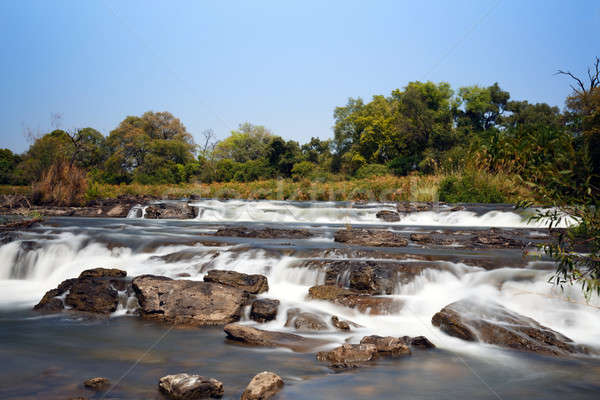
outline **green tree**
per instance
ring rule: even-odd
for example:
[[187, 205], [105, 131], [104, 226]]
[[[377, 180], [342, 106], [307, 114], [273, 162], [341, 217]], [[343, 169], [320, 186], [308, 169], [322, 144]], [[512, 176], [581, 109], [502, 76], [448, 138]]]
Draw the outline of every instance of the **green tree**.
[[240, 125], [238, 130], [232, 131], [230, 136], [217, 144], [215, 148], [215, 154], [218, 159], [230, 159], [242, 163], [250, 160], [254, 160], [267, 157], [269, 144], [271, 142], [273, 135], [268, 129], [263, 126], [246, 123]]
[[21, 162], [21, 156], [14, 154], [10, 149], [0, 149], [0, 184], [10, 184], [21, 183], [18, 178], [15, 174], [15, 169], [17, 165]]

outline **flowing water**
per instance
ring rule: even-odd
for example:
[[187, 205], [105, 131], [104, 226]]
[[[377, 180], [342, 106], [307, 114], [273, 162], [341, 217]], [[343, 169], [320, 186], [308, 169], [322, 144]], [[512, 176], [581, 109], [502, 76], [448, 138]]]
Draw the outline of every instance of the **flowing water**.
[[[525, 255], [519, 249], [477, 249], [454, 246], [423, 247], [411, 243], [407, 248], [351, 248], [332, 239], [335, 232], [350, 225], [388, 229], [407, 235], [415, 232], [464, 233], [497, 227], [534, 243], [546, 238], [545, 231], [527, 223], [528, 211], [516, 212], [508, 206], [471, 205], [457, 212], [447, 208], [404, 215], [399, 222], [387, 223], [375, 218], [379, 210], [394, 210], [394, 204], [302, 203], [266, 201], [257, 202], [204, 200], [191, 203], [200, 210], [195, 220], [145, 220], [143, 207], [134, 207], [127, 219], [52, 218], [30, 231], [9, 234], [0, 247], [0, 355], [0, 398], [29, 399], [39, 398], [64, 399], [72, 397], [138, 399], [162, 399], [156, 388], [159, 377], [183, 371], [216, 378], [225, 384], [225, 398], [238, 398], [252, 376], [266, 369], [280, 374], [287, 384], [278, 399], [348, 398], [392, 398], [425, 399], [484, 398], [597, 399], [600, 395], [600, 358], [590, 357], [565, 360], [527, 354], [479, 343], [469, 343], [450, 337], [431, 325], [431, 316], [455, 300], [473, 297], [491, 299], [573, 339], [577, 343], [600, 348], [600, 302], [586, 302], [577, 289], [558, 290], [547, 282], [554, 266], [546, 259]], [[360, 369], [337, 373], [315, 360], [314, 354], [301, 354], [282, 349], [263, 349], [237, 345], [226, 340], [222, 328], [177, 329], [157, 323], [140, 320], [130, 313], [135, 301], [125, 302], [110, 318], [95, 318], [78, 314], [40, 315], [30, 311], [46, 291], [86, 269], [98, 267], [122, 268], [131, 276], [150, 273], [180, 279], [201, 280], [208, 270], [221, 269], [267, 275], [270, 289], [259, 297], [276, 298], [282, 301], [277, 319], [259, 327], [263, 329], [286, 331], [286, 310], [294, 307], [321, 314], [336, 315], [363, 326], [345, 334], [333, 329], [309, 335], [336, 343], [357, 342], [365, 335], [426, 336], [438, 346], [432, 351], [414, 351], [411, 357], [393, 360], [383, 358]], [[370, 315], [326, 302], [306, 299], [308, 288], [324, 282], [324, 272], [307, 266], [310, 260], [332, 260], [400, 260], [407, 262], [426, 260], [445, 268], [429, 269], [408, 284], [397, 284], [391, 297], [404, 305], [399, 311], [386, 315]], [[264, 239], [211, 236], [223, 226], [294, 228], [307, 229], [315, 235], [308, 239]], [[94, 376], [107, 376], [116, 386], [105, 396], [84, 390], [80, 382]], [[242, 323], [255, 324], [245, 316]]]

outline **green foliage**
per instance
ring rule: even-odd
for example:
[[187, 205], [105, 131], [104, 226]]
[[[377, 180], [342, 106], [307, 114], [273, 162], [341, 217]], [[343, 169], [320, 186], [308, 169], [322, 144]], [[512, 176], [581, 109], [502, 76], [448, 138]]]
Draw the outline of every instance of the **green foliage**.
[[294, 165], [291, 172], [294, 180], [297, 181], [304, 178], [308, 178], [315, 173], [318, 167], [315, 163], [308, 161], [302, 161]]
[[488, 180], [486, 175], [482, 175], [475, 172], [468, 172], [460, 176], [450, 176], [443, 179], [440, 183], [438, 191], [439, 200], [452, 203], [457, 203], [461, 202], [470, 203], [502, 203], [506, 202], [506, 198], [501, 192], [498, 187]]
[[20, 179], [15, 173], [15, 169], [21, 161], [21, 157], [15, 154], [13, 154], [11, 150], [7, 149], [0, 149], [0, 184], [11, 184], [20, 183]]
[[388, 167], [384, 165], [380, 164], [367, 164], [358, 169], [355, 174], [355, 178], [360, 179], [365, 179], [370, 177], [390, 175], [390, 171]]

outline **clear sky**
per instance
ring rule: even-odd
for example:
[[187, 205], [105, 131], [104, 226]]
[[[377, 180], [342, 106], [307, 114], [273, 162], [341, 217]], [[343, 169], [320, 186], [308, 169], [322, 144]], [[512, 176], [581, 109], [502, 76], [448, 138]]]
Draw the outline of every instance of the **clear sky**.
[[201, 131], [211, 127], [221, 139], [243, 121], [264, 125], [283, 137], [304, 142], [312, 136], [332, 137], [333, 108], [346, 103], [348, 97], [370, 98], [374, 94], [386, 94], [415, 80], [447, 81], [455, 88], [471, 84], [488, 85], [498, 81], [501, 87], [511, 93], [512, 98], [561, 106], [569, 90], [567, 78], [553, 75], [559, 67], [581, 74], [600, 52], [600, 1], [514, 1], [510, 0], [450, 1], [131, 1], [52, 1], [0, 0], [0, 145], [22, 153], [28, 146], [23, 127], [42, 132], [50, 131], [51, 113], [63, 113], [62, 128], [92, 126], [106, 135], [127, 115], [139, 115], [148, 110], [168, 111], [179, 117], [197, 139]]

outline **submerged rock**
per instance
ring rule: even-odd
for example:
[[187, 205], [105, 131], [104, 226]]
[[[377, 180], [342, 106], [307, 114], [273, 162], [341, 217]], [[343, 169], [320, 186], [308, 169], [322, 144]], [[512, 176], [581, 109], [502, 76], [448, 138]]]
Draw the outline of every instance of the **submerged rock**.
[[371, 344], [376, 346], [377, 352], [383, 355], [394, 355], [392, 356], [410, 355], [411, 351], [403, 339], [392, 337], [390, 336], [384, 337], [376, 335], [372, 335], [370, 336], [366, 336], [361, 340], [360, 344]]
[[233, 323], [225, 326], [224, 330], [227, 334], [228, 339], [250, 345], [269, 347], [281, 347], [288, 348], [297, 352], [308, 352], [329, 343], [323, 340], [308, 338], [299, 335], [288, 333], [267, 331], [255, 328], [250, 326]]
[[365, 362], [373, 360], [376, 356], [377, 352], [377, 347], [373, 344], [345, 344], [330, 351], [324, 351], [318, 352], [316, 356], [317, 360], [328, 362], [331, 368], [349, 368], [356, 367]]
[[186, 203], [174, 202], [172, 203], [160, 203], [147, 206], [145, 210], [145, 218], [150, 219], [192, 219], [196, 217], [197, 213], [197, 209]]
[[102, 377], [95, 377], [97, 378], [92, 378], [85, 381], [84, 382], [83, 384], [86, 388], [97, 391], [101, 391], [109, 388], [110, 383], [109, 379]]
[[159, 383], [159, 390], [170, 398], [176, 400], [188, 400], [210, 398], [220, 398], [224, 395], [223, 383], [213, 378], [208, 378], [198, 375], [192, 375], [185, 373], [179, 373], [181, 374], [169, 375], [160, 378]]
[[234, 287], [245, 291], [252, 294], [257, 294], [269, 291], [268, 282], [266, 276], [258, 274], [250, 275], [233, 271], [215, 270], [210, 270], [204, 277], [204, 282], [210, 282], [219, 283], [223, 285]]
[[364, 294], [354, 290], [341, 288], [333, 285], [320, 285], [309, 288], [309, 297], [313, 299], [325, 300], [351, 308], [353, 308], [363, 313], [374, 315], [386, 314], [396, 312], [401, 309], [402, 303], [389, 297], [377, 297]]
[[67, 306], [71, 310], [76, 311], [106, 314], [116, 311], [119, 304], [119, 291], [130, 290], [130, 284], [125, 278], [127, 272], [117, 269], [97, 268], [83, 271], [79, 277], [63, 281], [58, 287], [47, 292], [38, 304], [34, 306], [34, 310], [51, 313], [63, 311]]
[[250, 314], [250, 318], [258, 322], [264, 323], [273, 320], [277, 317], [278, 309], [281, 301], [274, 299], [256, 299], [252, 304]]
[[284, 387], [284, 383], [281, 377], [274, 373], [266, 371], [255, 375], [241, 396], [241, 400], [266, 400], [272, 397]]
[[400, 216], [398, 212], [386, 210], [382, 210], [378, 212], [377, 211], [376, 216], [377, 218], [387, 222], [396, 222], [400, 220]]
[[293, 327], [297, 330], [311, 331], [312, 330], [329, 330], [327, 325], [320, 316], [314, 313], [306, 312], [301, 311], [299, 308], [292, 308], [287, 311], [287, 320], [285, 326], [288, 327]]
[[408, 241], [401, 235], [387, 230], [350, 229], [349, 229], [344, 229], [337, 231], [334, 235], [334, 241], [359, 246], [380, 247], [404, 247], [408, 245]]
[[214, 283], [185, 280], [173, 280], [167, 277], [148, 275], [143, 275], [133, 279], [132, 286], [139, 300], [141, 314], [143, 318], [162, 320], [170, 323], [199, 326], [222, 325], [239, 320], [241, 315], [242, 307], [248, 303], [249, 294], [241, 290]]
[[237, 237], [268, 239], [302, 239], [309, 238], [314, 235], [307, 230], [301, 229], [282, 229], [266, 228], [260, 229], [240, 227], [227, 227], [218, 229], [214, 236]]
[[432, 323], [446, 333], [452, 336], [468, 341], [479, 341], [512, 349], [554, 356], [565, 356], [580, 353], [588, 353], [586, 349], [575, 345], [571, 339], [555, 331], [540, 324], [536, 321], [512, 311], [492, 301], [485, 302], [463, 299], [447, 306], [433, 316]]

